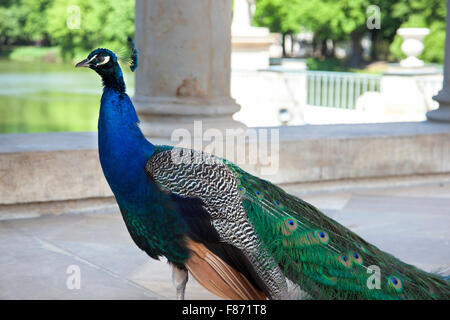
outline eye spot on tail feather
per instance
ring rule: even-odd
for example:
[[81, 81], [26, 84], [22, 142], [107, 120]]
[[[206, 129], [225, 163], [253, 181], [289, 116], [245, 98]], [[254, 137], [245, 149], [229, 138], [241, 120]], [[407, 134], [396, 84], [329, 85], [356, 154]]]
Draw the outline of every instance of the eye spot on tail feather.
[[291, 235], [298, 227], [297, 223], [294, 219], [290, 218], [285, 220], [281, 228], [282, 233], [287, 236]]

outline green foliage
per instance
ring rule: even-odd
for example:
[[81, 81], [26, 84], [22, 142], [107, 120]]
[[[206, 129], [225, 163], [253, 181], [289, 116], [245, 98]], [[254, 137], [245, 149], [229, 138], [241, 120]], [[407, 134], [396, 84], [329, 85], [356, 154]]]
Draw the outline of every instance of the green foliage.
[[328, 7], [330, 6], [331, 2], [334, 2], [334, 6], [331, 11], [334, 11], [334, 15], [330, 15], [331, 18], [330, 23], [330, 27], [339, 38], [342, 38], [346, 35], [348, 35], [357, 30], [363, 32], [366, 28], [366, 10], [369, 5], [373, 4], [372, 1], [366, 0], [350, 0], [338, 1], [322, 0], [323, 6]]
[[[106, 47], [116, 50], [126, 46], [126, 38], [134, 34], [134, 0], [98, 0], [94, 1], [88, 0], [61, 0], [57, 1], [43, 0], [22, 0], [18, 1], [0, 1], [0, 45], [35, 44], [58, 46], [64, 59], [82, 58], [93, 49], [99, 47]], [[70, 28], [71, 22], [80, 20], [80, 28]], [[77, 6], [79, 10], [79, 16], [77, 16]]]
[[46, 12], [52, 1], [48, 0], [22, 0], [22, 7], [27, 9], [27, 15], [22, 29], [24, 33], [31, 39], [37, 41], [44, 40], [47, 36], [47, 31], [46, 27], [48, 23]]
[[297, 13], [295, 9], [297, 2], [296, 0], [289, 1], [281, 0], [258, 0], [254, 16], [254, 21], [256, 25], [270, 28], [270, 32], [287, 33], [294, 33], [300, 31], [300, 26], [297, 20]]
[[25, 23], [28, 10], [19, 2], [7, 1], [2, 1], [0, 5], [0, 44], [7, 44], [13, 41], [18, 41], [23, 40], [27, 36], [23, 34], [22, 30]]
[[344, 62], [338, 59], [331, 58], [327, 59], [317, 58], [307, 58], [306, 61], [306, 65], [308, 70], [321, 71], [349, 71], [347, 66], [345, 68]]
[[425, 48], [423, 54], [422, 52], [421, 57], [424, 61], [429, 62], [443, 64], [444, 59], [445, 45], [445, 39], [446, 35], [445, 28], [445, 22], [441, 21], [434, 21], [430, 26], [430, 33], [424, 40], [424, 44]]
[[321, 55], [327, 56], [327, 50], [323, 50], [323, 45], [327, 39], [335, 42], [352, 42], [352, 54], [350, 55], [353, 60], [352, 65], [357, 66], [362, 62], [362, 48], [360, 44], [363, 35], [369, 33], [366, 23], [369, 16], [367, 9], [372, 5], [378, 5], [383, 14], [381, 14], [382, 32], [378, 38], [383, 39], [387, 37], [391, 37], [399, 24], [397, 20], [391, 18], [385, 14], [390, 12], [391, 2], [387, 0], [343, 0], [339, 1], [331, 0], [292, 0], [288, 1], [284, 0], [258, 0], [254, 20], [257, 25], [269, 27], [272, 32], [285, 32], [289, 30], [297, 31], [303, 29], [312, 31], [314, 35], [314, 45], [315, 51], [317, 43], [322, 43], [322, 50]]
[[356, 30], [363, 30], [366, 25], [366, 21], [367, 17], [366, 10], [368, 6], [374, 3], [374, 1], [364, 0], [344, 0], [340, 1], [330, 0], [292, 0], [288, 1], [284, 0], [258, 0], [255, 13], [254, 20], [255, 24], [267, 27], [273, 32], [298, 32], [303, 27], [314, 32], [320, 39], [325, 39], [342, 40], [352, 32]]
[[[105, 0], [90, 1], [88, 0], [62, 0], [53, 3], [47, 12], [49, 22], [47, 29], [55, 44], [59, 45], [62, 49], [64, 58], [70, 58], [84, 56], [94, 48], [101, 47], [106, 47], [116, 50], [125, 45], [127, 36], [132, 36], [134, 31], [134, 1], [130, 0], [113, 1]], [[68, 11], [69, 6], [77, 5], [80, 9], [80, 29], [72, 29], [68, 27], [68, 19], [77, 19], [76, 13]]]
[[[446, 1], [438, 0], [403, 0], [396, 2], [393, 6], [392, 16], [404, 19], [400, 27], [426, 27], [430, 29], [430, 34], [424, 40], [424, 51], [419, 58], [423, 59], [426, 62], [443, 63], [445, 42], [445, 27], [446, 5]], [[391, 45], [390, 50], [393, 56], [400, 59], [405, 57], [401, 50], [402, 38], [397, 35]]]
[[16, 61], [29, 61], [27, 62], [36, 61], [55, 62], [59, 62], [60, 52], [60, 47], [37, 47], [27, 46], [25, 47], [19, 47], [14, 49], [9, 55], [9, 59]]
[[[400, 37], [395, 34], [400, 26], [405, 27], [409, 26], [416, 27], [422, 26], [430, 28], [430, 35], [425, 38], [425, 50], [421, 58], [428, 62], [443, 62], [443, 57], [445, 37], [445, 7], [446, 1], [440, 0], [342, 0], [338, 1], [332, 0], [258, 0], [254, 20], [255, 25], [268, 27], [271, 31], [284, 33], [297, 32], [303, 29], [313, 31], [315, 41], [321, 41], [329, 39], [336, 41], [349, 41], [352, 34], [359, 34], [356, 41], [363, 35], [373, 33], [377, 44], [374, 50], [379, 50], [382, 56], [386, 56], [388, 44], [392, 43], [390, 49], [391, 54], [398, 59], [403, 57], [400, 47], [402, 42]], [[381, 29], [377, 30], [368, 30], [366, 24], [368, 16], [367, 8], [372, 5], [380, 7]]]

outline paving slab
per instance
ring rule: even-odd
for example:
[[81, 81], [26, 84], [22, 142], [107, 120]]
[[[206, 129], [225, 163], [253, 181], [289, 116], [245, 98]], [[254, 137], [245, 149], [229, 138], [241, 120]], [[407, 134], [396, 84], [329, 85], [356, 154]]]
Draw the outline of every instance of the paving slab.
[[378, 195], [393, 196], [416, 197], [439, 198], [443, 198], [450, 199], [450, 183], [446, 182], [442, 182], [438, 183], [420, 185], [413, 187], [404, 187], [388, 188], [384, 188], [368, 191], [370, 192], [355, 192], [355, 194], [367, 194]]
[[[150, 258], [134, 244], [126, 229], [120, 214], [114, 213], [87, 215], [81, 214], [75, 215], [49, 216], [33, 219], [19, 219], [0, 222], [0, 252], [4, 253], [0, 259], [0, 268], [4, 277], [0, 277], [0, 299], [148, 299], [175, 299], [175, 290], [171, 281], [171, 269], [165, 260], [157, 261]], [[217, 299], [200, 286], [192, 277], [188, 282], [186, 299]], [[67, 268], [73, 264], [80, 268], [82, 286], [80, 290], [67, 288], [66, 283], [68, 277]]]
[[[175, 299], [175, 290], [171, 281], [171, 270], [165, 259], [158, 261], [151, 259], [133, 243], [119, 213], [106, 210], [102, 213], [53, 215], [45, 215], [38, 218], [7, 220], [0, 221], [0, 299]], [[304, 196], [303, 198], [384, 251], [391, 253], [403, 260], [429, 271], [441, 270], [448, 274], [450, 269], [450, 188], [440, 183], [422, 186], [345, 192], [330, 192]], [[186, 299], [218, 299], [198, 284], [194, 279], [190, 277], [186, 293]], [[67, 287], [68, 267], [76, 265], [80, 270], [81, 288], [71, 290]]]
[[[42, 239], [15, 229], [3, 222], [1, 226], [0, 249], [2, 256], [0, 263], [0, 299], [119, 299], [126, 297], [133, 299], [154, 299], [163, 298], [149, 290], [132, 283], [121, 277], [111, 272], [106, 272], [100, 267]], [[67, 286], [68, 277], [72, 275], [67, 273], [69, 266], [77, 266], [80, 271], [80, 289], [73, 289]]]

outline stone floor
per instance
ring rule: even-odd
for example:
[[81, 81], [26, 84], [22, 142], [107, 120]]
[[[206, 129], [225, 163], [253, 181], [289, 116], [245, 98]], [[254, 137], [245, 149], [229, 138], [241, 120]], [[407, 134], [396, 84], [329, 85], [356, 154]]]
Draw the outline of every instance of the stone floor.
[[[59, 216], [48, 216], [30, 219], [5, 220], [0, 222], [0, 299], [175, 299], [175, 293], [170, 280], [170, 270], [167, 263], [150, 259], [132, 243], [120, 216], [116, 211], [92, 214], [70, 214]], [[405, 261], [429, 271], [439, 269], [448, 275], [450, 267], [450, 183], [388, 189], [362, 190], [302, 195], [304, 199], [324, 210], [328, 215], [337, 220], [380, 248], [393, 254]], [[187, 287], [186, 299], [216, 299], [191, 278]], [[67, 273], [69, 266], [79, 266], [81, 289], [68, 289], [67, 282], [71, 274]]]

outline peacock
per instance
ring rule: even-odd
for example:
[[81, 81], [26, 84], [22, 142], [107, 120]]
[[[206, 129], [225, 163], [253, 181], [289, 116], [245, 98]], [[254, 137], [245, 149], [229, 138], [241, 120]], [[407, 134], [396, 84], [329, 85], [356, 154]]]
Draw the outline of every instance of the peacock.
[[[278, 186], [248, 173], [229, 161], [197, 150], [153, 144], [146, 139], [138, 126], [139, 120], [132, 102], [127, 94], [122, 72], [116, 55], [108, 49], [100, 48], [91, 52], [86, 59], [78, 63], [75, 67], [88, 67], [100, 75], [103, 85], [98, 124], [99, 158], [104, 175], [113, 193], [130, 236], [138, 247], [154, 259], [165, 257], [172, 268], [172, 280], [175, 286], [177, 299], [184, 299], [189, 272], [205, 289], [222, 298], [251, 300], [300, 298], [305, 299], [448, 299], [450, 295], [450, 284], [438, 275], [428, 273], [405, 263], [372, 245], [345, 227], [325, 215], [312, 205], [284, 191]], [[137, 51], [130, 38], [131, 48], [131, 71], [137, 68]]]

